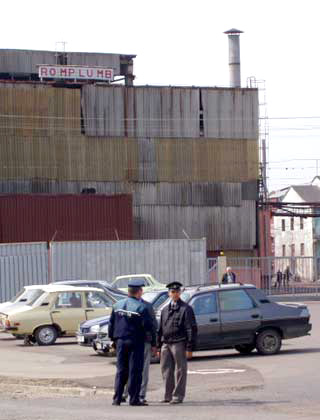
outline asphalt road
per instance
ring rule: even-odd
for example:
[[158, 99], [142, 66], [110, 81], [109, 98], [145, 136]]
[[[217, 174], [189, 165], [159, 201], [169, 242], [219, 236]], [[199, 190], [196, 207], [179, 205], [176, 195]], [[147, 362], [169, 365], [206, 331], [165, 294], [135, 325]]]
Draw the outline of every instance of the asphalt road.
[[311, 311], [313, 328], [311, 336], [292, 340], [284, 341], [281, 353], [270, 357], [259, 356], [255, 353], [249, 356], [243, 356], [232, 350], [227, 350], [196, 354], [194, 359], [189, 363], [188, 391], [185, 403], [178, 406], [164, 406], [158, 402], [162, 397], [162, 382], [158, 365], [152, 365], [150, 373], [149, 407], [111, 406], [112, 389], [115, 369], [114, 359], [98, 357], [89, 349], [74, 345], [70, 339], [61, 340], [59, 344], [49, 347], [24, 347], [21, 343], [5, 335], [0, 336], [0, 383], [1, 401], [0, 420], [76, 420], [151, 419], [156, 416], [157, 420], [184, 419], [235, 419], [239, 420], [244, 419], [319, 419], [320, 413], [319, 381], [320, 343], [320, 302], [313, 302], [308, 304]]

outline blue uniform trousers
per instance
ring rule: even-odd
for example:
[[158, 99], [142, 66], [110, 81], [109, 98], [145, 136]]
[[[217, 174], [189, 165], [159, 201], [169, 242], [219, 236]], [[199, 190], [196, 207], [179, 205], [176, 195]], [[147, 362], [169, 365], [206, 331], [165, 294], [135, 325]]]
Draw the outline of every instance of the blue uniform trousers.
[[117, 339], [116, 343], [117, 359], [117, 371], [115, 381], [115, 389], [114, 400], [121, 403], [121, 401], [126, 383], [128, 382], [129, 403], [132, 404], [139, 402], [139, 397], [142, 380], [142, 375], [144, 359], [144, 341], [138, 341], [130, 339]]

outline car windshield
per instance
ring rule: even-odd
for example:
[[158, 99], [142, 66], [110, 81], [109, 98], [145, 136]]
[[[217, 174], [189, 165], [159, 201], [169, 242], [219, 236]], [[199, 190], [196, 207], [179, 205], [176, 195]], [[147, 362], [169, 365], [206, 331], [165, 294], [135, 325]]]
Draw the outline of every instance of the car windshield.
[[155, 298], [157, 297], [158, 293], [159, 292], [145, 292], [147, 293], [143, 293], [142, 298], [146, 301], [152, 303]]

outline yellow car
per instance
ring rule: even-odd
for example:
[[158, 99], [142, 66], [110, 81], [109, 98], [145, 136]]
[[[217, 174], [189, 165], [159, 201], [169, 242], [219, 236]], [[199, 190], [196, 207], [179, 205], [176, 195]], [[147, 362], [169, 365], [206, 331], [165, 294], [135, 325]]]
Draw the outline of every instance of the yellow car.
[[63, 285], [51, 285], [43, 286], [44, 293], [32, 304], [6, 310], [0, 313], [0, 322], [4, 327], [6, 331], [16, 336], [27, 336], [31, 342], [36, 342], [40, 345], [52, 345], [58, 337], [76, 335], [79, 324], [84, 321], [110, 314], [115, 299], [105, 293], [101, 289], [90, 287], [78, 287]]

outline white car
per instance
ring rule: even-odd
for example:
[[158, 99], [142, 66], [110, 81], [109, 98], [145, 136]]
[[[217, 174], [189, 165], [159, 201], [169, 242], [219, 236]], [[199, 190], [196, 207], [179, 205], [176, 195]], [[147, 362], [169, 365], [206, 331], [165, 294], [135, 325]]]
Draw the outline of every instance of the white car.
[[112, 281], [111, 286], [119, 289], [125, 291], [127, 291], [128, 287], [128, 284], [131, 279], [138, 279], [143, 281], [144, 283], [144, 288], [143, 286], [144, 291], [148, 291], [165, 289], [166, 285], [159, 282], [150, 274], [131, 274], [129, 275], [125, 275], [117, 276], [113, 282]]

